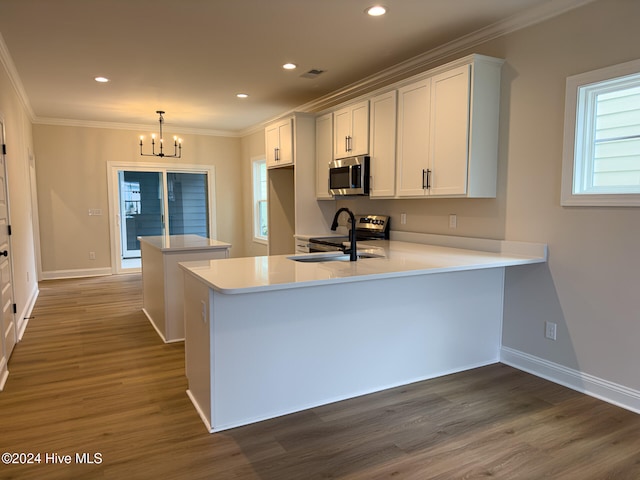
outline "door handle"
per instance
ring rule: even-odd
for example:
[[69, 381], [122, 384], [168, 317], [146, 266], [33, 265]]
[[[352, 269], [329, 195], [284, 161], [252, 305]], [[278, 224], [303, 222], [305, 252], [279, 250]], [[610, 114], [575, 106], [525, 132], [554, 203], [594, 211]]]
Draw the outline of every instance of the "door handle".
[[8, 250], [3, 250], [5, 251], [0, 252], [0, 256], [4, 256], [7, 257], [8, 255]]

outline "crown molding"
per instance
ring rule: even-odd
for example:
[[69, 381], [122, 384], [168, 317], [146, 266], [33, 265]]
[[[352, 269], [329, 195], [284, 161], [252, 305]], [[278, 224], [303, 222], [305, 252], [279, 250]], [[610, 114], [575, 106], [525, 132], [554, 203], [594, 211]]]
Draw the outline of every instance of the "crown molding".
[[35, 115], [27, 95], [8, 48], [1, 33], [0, 34], [0, 62], [6, 71], [12, 85], [24, 107], [30, 120], [33, 122]]
[[456, 54], [467, 51], [474, 47], [508, 34], [545, 21], [597, 0], [551, 0], [546, 3], [483, 28], [395, 65], [331, 93], [300, 106], [293, 110], [304, 112], [318, 112], [344, 101], [355, 98], [376, 89], [411, 75], [421, 73], [438, 62]]
[[[240, 137], [255, 133], [274, 120], [296, 112], [308, 113], [321, 111], [379, 88], [411, 75], [423, 72], [441, 60], [489, 41], [519, 30], [542, 22], [593, 2], [597, 0], [550, 0], [545, 3], [483, 28], [395, 65], [347, 86], [311, 101], [258, 124], [239, 131], [228, 131], [192, 128], [172, 128], [172, 132], [178, 133], [211, 136]], [[155, 128], [149, 125], [75, 120], [36, 117], [4, 40], [0, 33], [0, 61], [4, 66], [16, 91], [33, 124], [132, 130], [147, 130]]]
[[[37, 117], [33, 121], [34, 124], [71, 127], [80, 127], [110, 129], [137, 131], [153, 131], [158, 128], [158, 123], [152, 124], [140, 124], [81, 120]], [[242, 136], [241, 132], [194, 128], [188, 128], [169, 125], [172, 134], [187, 134], [207, 136], [236, 137]]]

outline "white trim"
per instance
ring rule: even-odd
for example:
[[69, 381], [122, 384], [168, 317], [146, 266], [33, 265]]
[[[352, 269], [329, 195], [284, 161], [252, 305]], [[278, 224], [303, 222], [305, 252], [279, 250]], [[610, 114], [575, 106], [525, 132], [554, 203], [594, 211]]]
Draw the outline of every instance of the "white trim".
[[[251, 183], [252, 187], [251, 191], [252, 203], [252, 238], [253, 242], [265, 245], [268, 245], [268, 237], [261, 237], [257, 235], [257, 216], [258, 212], [256, 210], [256, 164], [260, 162], [265, 164], [265, 171], [267, 168], [265, 155], [251, 156]], [[267, 196], [264, 200], [268, 203], [268, 191]], [[268, 189], [268, 181], [265, 176], [267, 183], [267, 191]]]
[[26, 111], [30, 121], [34, 122], [35, 115], [25, 90], [10, 53], [2, 35], [0, 34], [0, 62], [4, 67], [17, 95]]
[[8, 372], [6, 357], [3, 355], [0, 359], [0, 391], [3, 391], [5, 385], [9, 375], [9, 370]]
[[36, 301], [39, 295], [39, 290], [36, 283], [36, 287], [29, 298], [25, 307], [18, 318], [22, 320], [18, 322], [17, 338], [18, 342], [21, 341], [32, 313]]
[[581, 162], [576, 166], [576, 127], [580, 127], [577, 117], [578, 101], [578, 94], [580, 87], [594, 83], [638, 73], [640, 69], [640, 59], [567, 77], [566, 82], [563, 143], [561, 198], [561, 206], [618, 206], [627, 207], [640, 206], [640, 194], [610, 194], [574, 193], [575, 172], [581, 167]]
[[[110, 122], [83, 120], [75, 120], [38, 117], [33, 120], [34, 124], [75, 127], [98, 128], [140, 131], [157, 131], [158, 125], [137, 124], [116, 122]], [[238, 132], [217, 130], [198, 128], [182, 127], [170, 125], [171, 133], [180, 134], [189, 134], [205, 136], [238, 137], [243, 136]]]
[[186, 393], [188, 397], [191, 401], [197, 412], [204, 424], [209, 433], [214, 433], [214, 430], [205, 415], [204, 412], [193, 395], [189, 389], [186, 389]]
[[500, 361], [505, 364], [559, 384], [588, 395], [640, 414], [640, 391], [629, 388], [565, 366], [516, 350], [503, 346], [501, 350]]
[[112, 270], [110, 266], [105, 268], [83, 269], [56, 270], [50, 271], [43, 271], [42, 274], [43, 280], [63, 279], [78, 278], [100, 276], [107, 276], [112, 274]]
[[[118, 274], [141, 272], [140, 268], [125, 269], [121, 267], [120, 254], [120, 237], [118, 196], [116, 192], [118, 184], [118, 170], [139, 171], [160, 171], [163, 175], [163, 186], [166, 190], [166, 173], [206, 173], [208, 185], [209, 229], [209, 238], [217, 239], [216, 183], [215, 166], [211, 165], [148, 162], [144, 161], [135, 163], [109, 161], [107, 165], [110, 240], [111, 262], [111, 273]], [[163, 209], [168, 212], [168, 200], [165, 194]], [[165, 223], [168, 225], [168, 217]]]

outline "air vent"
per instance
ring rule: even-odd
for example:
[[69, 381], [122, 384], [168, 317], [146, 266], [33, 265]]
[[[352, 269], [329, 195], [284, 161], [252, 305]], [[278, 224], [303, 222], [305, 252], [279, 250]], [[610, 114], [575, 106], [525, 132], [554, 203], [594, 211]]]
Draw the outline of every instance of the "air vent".
[[313, 79], [325, 72], [324, 70], [316, 69], [312, 69], [307, 72], [301, 75], [302, 78], [306, 78]]

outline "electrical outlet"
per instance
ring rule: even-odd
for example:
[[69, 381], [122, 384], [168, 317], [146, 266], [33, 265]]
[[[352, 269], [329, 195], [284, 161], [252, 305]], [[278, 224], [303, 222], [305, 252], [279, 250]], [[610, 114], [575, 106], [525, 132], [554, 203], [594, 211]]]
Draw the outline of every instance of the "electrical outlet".
[[89, 251], [89, 258], [90, 260], [94, 260], [96, 259], [96, 255], [95, 252], [91, 251], [90, 253]]
[[406, 213], [401, 213], [400, 218], [400, 223], [404, 225], [405, 223], [406, 225]]
[[456, 214], [450, 214], [449, 217], [449, 228], [453, 229], [457, 228], [457, 218]]
[[552, 340], [556, 340], [557, 328], [557, 324], [555, 323], [546, 321], [545, 324], [545, 338]]

